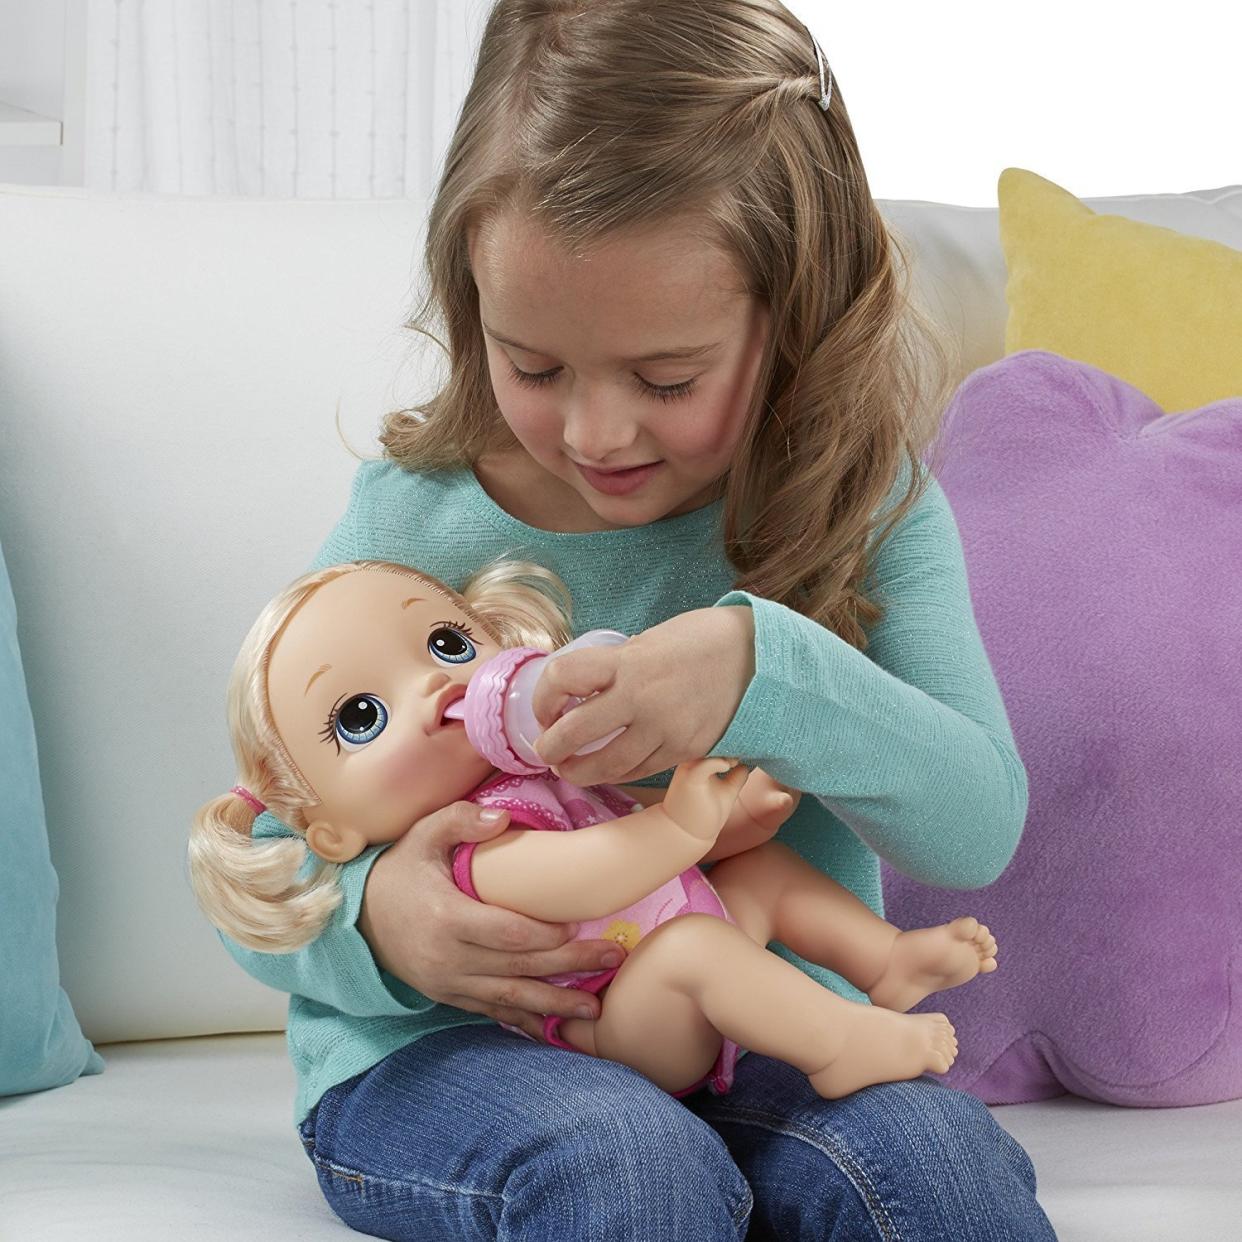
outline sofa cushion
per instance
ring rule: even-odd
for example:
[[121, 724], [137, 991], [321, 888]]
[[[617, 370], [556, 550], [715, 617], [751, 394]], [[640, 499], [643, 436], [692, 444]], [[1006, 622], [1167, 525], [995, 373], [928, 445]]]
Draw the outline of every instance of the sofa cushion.
[[1097, 214], [1067, 191], [1027, 170], [1009, 167], [999, 180], [1000, 232], [1008, 269], [1006, 353], [1038, 348], [1087, 362], [1143, 390], [1167, 412], [1186, 411], [1242, 391], [1242, 239], [1232, 246], [1110, 214]]
[[1000, 942], [999, 970], [969, 986], [932, 996], [919, 1008], [945, 1011], [957, 1027], [962, 1050], [946, 1081], [996, 1103], [1036, 1099], [1065, 1091], [1125, 1105], [1189, 1105], [1242, 1096], [1242, 832], [1242, 707], [1238, 639], [1242, 626], [1242, 398], [1225, 400], [1184, 415], [1166, 415], [1142, 392], [1096, 368], [1043, 351], [1023, 351], [979, 371], [960, 388], [945, 416], [939, 478], [959, 525], [976, 615], [1030, 780], [1029, 813], [1016, 857], [998, 882], [968, 895], [924, 887], [884, 867], [887, 916], [900, 927], [923, 926], [969, 911], [990, 926]]
[[[306, 567], [344, 509], [357, 463], [336, 431], [361, 453], [374, 455], [380, 414], [425, 399], [443, 366], [437, 350], [400, 326], [414, 299], [426, 203], [417, 199], [299, 200], [99, 194], [77, 188], [0, 186], [0, 408], [6, 417], [0, 453], [0, 509], [13, 584], [22, 607], [24, 664], [39, 741], [52, 852], [60, 871], [59, 943], [62, 980], [85, 1030], [98, 1042], [282, 1028], [288, 1000], [238, 969], [197, 907], [184, 869], [189, 819], [234, 764], [219, 695], [242, 638], [265, 598]], [[954, 332], [964, 337], [972, 370], [1003, 355], [1005, 270], [994, 209], [889, 199], [880, 208], [900, 230]], [[1104, 208], [1242, 244], [1241, 188], [1099, 201]], [[144, 728], [106, 728], [121, 701], [141, 702]]]
[[[295, 1084], [282, 1036], [267, 1034], [107, 1045], [108, 1073], [67, 1090], [0, 1103], [0, 1236], [34, 1242], [161, 1242], [182, 1237], [202, 1242], [295, 1238], [303, 1242], [349, 1242], [357, 1237], [329, 1210], [288, 1114]], [[1039, 1198], [1061, 1242], [1167, 1242], [1174, 1238], [1204, 1242], [1235, 1237], [1242, 1199], [1236, 1177], [1242, 1101], [1200, 1109], [1144, 1112], [1064, 1098], [996, 1110], [997, 1121], [1025, 1147], [1039, 1172]]]
[[84, 1074], [101, 1072], [103, 1062], [82, 1033], [68, 997], [61, 986], [56, 941], [57, 876], [50, 857], [38, 765], [36, 740], [18, 642], [16, 609], [3, 552], [0, 546], [0, 814], [0, 1096], [60, 1087]]

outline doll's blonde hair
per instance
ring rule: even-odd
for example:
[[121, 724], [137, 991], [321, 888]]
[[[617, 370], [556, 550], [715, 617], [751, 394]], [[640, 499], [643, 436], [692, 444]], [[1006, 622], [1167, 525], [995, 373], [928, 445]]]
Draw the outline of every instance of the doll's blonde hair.
[[[685, 215], [701, 223], [702, 234], [734, 262], [741, 285], [769, 309], [771, 328], [750, 407], [724, 483], [724, 551], [736, 571], [734, 586], [788, 605], [865, 650], [868, 628], [885, 614], [867, 574], [876, 549], [918, 500], [928, 481], [919, 463], [961, 368], [952, 340], [909, 296], [910, 264], [873, 200], [838, 78], [827, 113], [821, 110], [819, 69], [811, 33], [779, 0], [499, 0], [490, 11], [467, 93], [427, 220], [423, 298], [405, 324], [446, 351], [446, 384], [426, 403], [388, 414], [381, 439], [387, 456], [413, 472], [454, 467], [516, 444], [494, 401], [468, 245], [469, 235], [498, 211], [518, 210], [572, 254], [616, 235]], [[909, 465], [909, 485], [891, 508], [883, 504]]]
[[[227, 712], [239, 783], [256, 796], [276, 818], [303, 835], [308, 825], [306, 810], [319, 801], [277, 733], [268, 698], [267, 671], [273, 647], [290, 620], [321, 586], [349, 573], [372, 569], [406, 575], [445, 597], [504, 647], [529, 646], [550, 652], [570, 639], [571, 598], [559, 576], [538, 565], [518, 560], [495, 560], [471, 575], [459, 593], [441, 582], [402, 564], [364, 559], [304, 574], [269, 602], [249, 630], [233, 666], [227, 689]], [[270, 953], [292, 952], [315, 939], [340, 905], [339, 865], [320, 862], [299, 875], [312, 856], [302, 838], [251, 838], [256, 811], [232, 793], [210, 799], [194, 816], [188, 845], [189, 877], [200, 908], [216, 927], [244, 947]]]

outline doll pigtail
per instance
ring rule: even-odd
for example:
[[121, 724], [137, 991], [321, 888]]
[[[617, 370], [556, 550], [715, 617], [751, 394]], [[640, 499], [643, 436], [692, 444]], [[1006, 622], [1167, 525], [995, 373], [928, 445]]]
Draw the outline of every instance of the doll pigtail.
[[244, 947], [268, 953], [294, 952], [318, 937], [344, 898], [336, 881], [341, 867], [315, 858], [305, 843], [306, 809], [316, 804], [316, 796], [292, 760], [276, 729], [267, 696], [267, 665], [274, 643], [295, 612], [319, 587], [357, 566], [345, 563], [303, 575], [268, 603], [247, 633], [231, 671], [227, 691], [227, 711], [230, 735], [240, 780], [295, 837], [252, 837], [257, 810], [233, 793], [214, 798], [200, 807], [192, 822], [188, 846], [189, 878], [200, 908], [215, 927]]
[[340, 867], [322, 862], [307, 877], [298, 879], [309, 854], [302, 837], [253, 839], [251, 835], [256, 812], [233, 793], [211, 799], [196, 813], [191, 828], [188, 857], [191, 883], [201, 909], [213, 925], [244, 947], [270, 953], [293, 952], [317, 938], [343, 900], [337, 877]]

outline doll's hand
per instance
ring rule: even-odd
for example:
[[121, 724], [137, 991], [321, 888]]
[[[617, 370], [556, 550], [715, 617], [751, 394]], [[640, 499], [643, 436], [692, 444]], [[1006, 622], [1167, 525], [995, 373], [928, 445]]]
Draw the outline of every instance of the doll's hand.
[[714, 843], [727, 820], [747, 776], [748, 768], [732, 759], [715, 757], [678, 764], [662, 803], [663, 811], [688, 834], [710, 845]]
[[754, 845], [771, 837], [792, 814], [802, 796], [801, 792], [778, 783], [766, 772], [757, 767], [752, 769], [731, 811], [724, 830], [755, 835]]
[[716, 861], [751, 849], [771, 839], [783, 823], [787, 821], [800, 801], [801, 793], [780, 784], [760, 768], [753, 768], [734, 805], [716, 843], [701, 862]]
[[[725, 734], [754, 675], [754, 626], [752, 609], [744, 605], [692, 610], [675, 616], [618, 645], [576, 650], [546, 663], [532, 695], [532, 710], [544, 730], [534, 749], [567, 780], [578, 785], [631, 782], [708, 754]], [[584, 745], [620, 727], [625, 730], [605, 747], [581, 757], [575, 754]], [[558, 714], [570, 695], [587, 699], [558, 719]]]
[[478, 1013], [519, 1028], [542, 1042], [543, 1014], [599, 1018], [599, 997], [578, 989], [556, 986], [536, 977], [574, 972], [597, 972], [618, 963], [604, 960], [607, 953], [625, 954], [624, 948], [609, 940], [572, 940], [572, 925], [546, 922], [474, 900], [459, 890], [451, 878], [451, 855], [460, 842], [489, 840], [510, 827], [507, 812], [491, 823], [481, 819], [478, 805], [460, 800], [417, 821], [400, 839], [377, 856], [368, 874], [357, 925], [380, 967], [434, 1001]]

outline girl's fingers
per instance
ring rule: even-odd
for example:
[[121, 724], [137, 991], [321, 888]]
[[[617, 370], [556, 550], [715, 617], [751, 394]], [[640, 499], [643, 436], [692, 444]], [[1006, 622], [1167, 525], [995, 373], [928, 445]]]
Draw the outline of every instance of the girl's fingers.
[[571, 708], [552, 723], [536, 740], [535, 749], [546, 764], [556, 764], [573, 755], [583, 746], [607, 735], [617, 729], [629, 727], [631, 721], [618, 699], [609, 693], [602, 693]]
[[537, 721], [546, 729], [554, 723], [570, 696], [585, 698], [612, 685], [615, 673], [616, 648], [581, 648], [559, 657], [546, 660], [531, 696], [531, 707]]
[[604, 959], [610, 953], [624, 958], [624, 951], [616, 943], [605, 941], [572, 941], [558, 948], [522, 953], [503, 952], [475, 945], [467, 967], [469, 978], [493, 977], [506, 980], [510, 983], [526, 980], [538, 981], [541, 976], [557, 975], [575, 972], [598, 972], [619, 965], [619, 961], [608, 962]]
[[661, 771], [661, 768], [648, 766], [650, 756], [659, 751], [661, 743], [651, 737], [650, 731], [632, 724], [603, 748], [579, 757], [572, 751], [562, 760], [552, 765], [563, 778], [583, 788], [602, 783], [617, 784], [629, 779], [640, 779], [626, 775], [640, 767], [644, 768], [643, 774]]
[[[470, 989], [449, 1002], [460, 1008], [494, 1017], [501, 1013], [521, 1015], [523, 1022], [514, 1021], [510, 1018], [499, 1019], [521, 1026], [534, 1034], [541, 1034], [542, 1016], [549, 1014], [565, 1017], [581, 1016], [578, 1009], [587, 1010], [592, 1020], [599, 1016], [600, 1004], [598, 997], [577, 989], [563, 988], [537, 980], [519, 977], [478, 975], [471, 980]], [[537, 1025], [528, 1029], [523, 1021], [531, 1021]]]
[[455, 994], [446, 998], [446, 1003], [473, 1013], [481, 1013], [497, 1022], [517, 1027], [535, 1039], [543, 1042], [542, 1032], [543, 1016], [521, 1009], [486, 1004], [474, 996], [463, 994]]
[[[609, 783], [617, 784], [635, 782], [649, 776], [671, 769], [675, 769], [682, 760], [674, 755], [662, 742], [629, 771], [613, 779]], [[599, 752], [602, 756], [609, 747]]]

